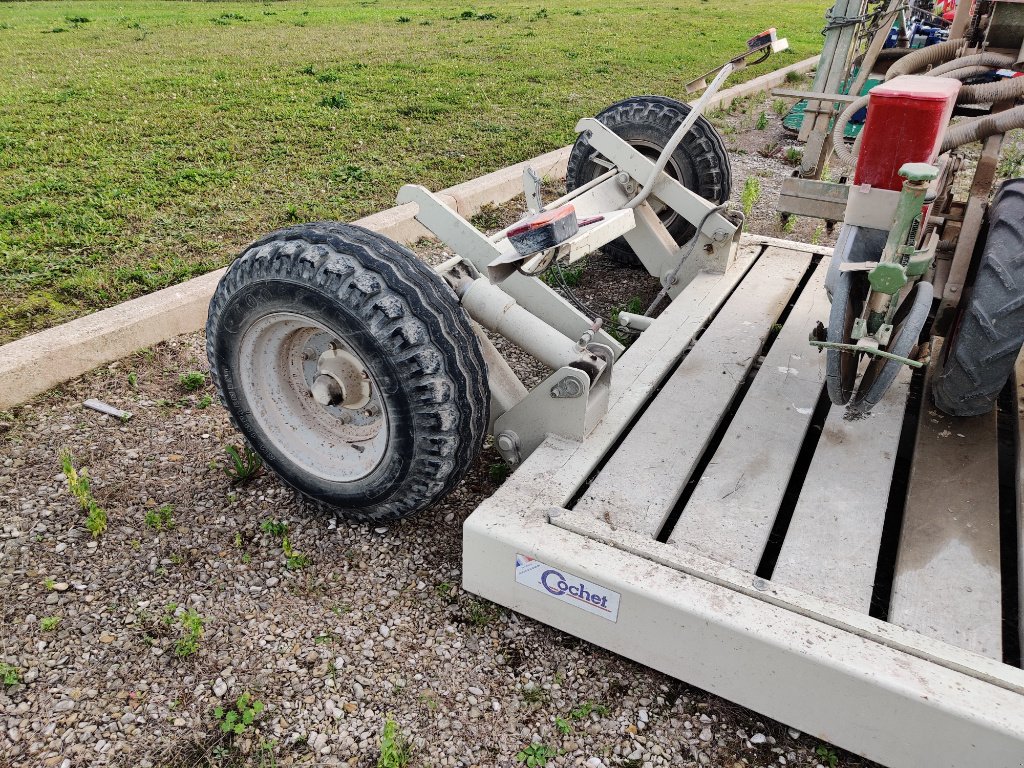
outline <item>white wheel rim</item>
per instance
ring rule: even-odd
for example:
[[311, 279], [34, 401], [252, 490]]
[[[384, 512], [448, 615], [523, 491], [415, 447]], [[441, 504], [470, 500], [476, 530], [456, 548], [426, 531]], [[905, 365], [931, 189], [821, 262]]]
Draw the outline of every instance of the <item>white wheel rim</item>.
[[[386, 455], [389, 438], [387, 410], [381, 397], [382, 389], [355, 350], [323, 325], [296, 313], [278, 312], [263, 316], [244, 332], [239, 349], [239, 381], [252, 418], [278, 453], [303, 471], [328, 482], [352, 482], [370, 475]], [[326, 371], [337, 381], [348, 384], [355, 378], [363, 379], [362, 391], [338, 399], [339, 405], [321, 404], [313, 393], [313, 384], [320, 378], [322, 392]], [[345, 362], [339, 370], [338, 358]], [[345, 403], [354, 404], [359, 407], [346, 407]]]

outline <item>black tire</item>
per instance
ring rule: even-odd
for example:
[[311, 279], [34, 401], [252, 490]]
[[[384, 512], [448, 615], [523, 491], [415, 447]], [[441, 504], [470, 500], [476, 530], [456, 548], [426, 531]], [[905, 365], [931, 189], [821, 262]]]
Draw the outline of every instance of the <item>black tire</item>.
[[942, 366], [933, 383], [933, 399], [940, 409], [954, 416], [974, 416], [990, 412], [1011, 373], [1017, 356], [1024, 342], [1024, 178], [1003, 182], [990, 207], [988, 236], [979, 261], [973, 287], [959, 308], [958, 317], [942, 354]]
[[[673, 153], [666, 171], [689, 189], [715, 204], [728, 202], [731, 192], [731, 169], [724, 143], [714, 127], [701, 115]], [[605, 109], [596, 118], [620, 137], [652, 159], [656, 158], [691, 110], [687, 104], [663, 96], [638, 96], [621, 101]], [[577, 137], [568, 161], [566, 184], [568, 191], [580, 188], [608, 170], [594, 161], [598, 153], [590, 146], [588, 133], [584, 132]], [[681, 245], [692, 237], [695, 227], [669, 208], [658, 214], [676, 242]], [[641, 262], [623, 237], [604, 245], [604, 253], [612, 260], [625, 265], [640, 266]]]
[[[826, 340], [832, 343], [850, 343], [854, 322], [861, 312], [867, 293], [867, 281], [854, 272], [839, 272], [833, 290]], [[826, 386], [831, 402], [836, 405], [846, 405], [853, 396], [859, 362], [859, 355], [849, 351], [833, 349], [826, 349]]]
[[[933, 286], [930, 282], [918, 281], [898, 308], [893, 319], [893, 331], [885, 350], [901, 357], [910, 358], [919, 342], [921, 333], [929, 315], [933, 299]], [[873, 357], [868, 364], [849, 408], [853, 413], [865, 415], [880, 401], [904, 366], [901, 362], [880, 357]]]
[[[430, 506], [454, 489], [478, 454], [488, 424], [489, 402], [485, 363], [469, 319], [446, 283], [407, 249], [367, 229], [335, 223], [315, 223], [277, 231], [255, 242], [228, 268], [211, 301], [207, 326], [207, 352], [216, 388], [233, 421], [257, 453], [290, 487], [354, 520], [393, 521]], [[309, 392], [310, 381], [325, 378], [321, 366], [327, 355], [340, 356], [344, 380], [355, 394], [340, 405], [320, 405]], [[360, 387], [368, 399], [358, 405]]]

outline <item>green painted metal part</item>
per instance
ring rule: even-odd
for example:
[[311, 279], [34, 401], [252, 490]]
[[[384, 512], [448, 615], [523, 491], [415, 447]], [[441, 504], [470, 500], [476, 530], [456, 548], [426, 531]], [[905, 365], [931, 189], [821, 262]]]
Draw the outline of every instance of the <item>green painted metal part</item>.
[[907, 284], [907, 278], [904, 269], [899, 263], [883, 262], [873, 268], [868, 276], [871, 287], [876, 292], [892, 295], [901, 290]]
[[896, 361], [914, 368], [919, 368], [925, 365], [927, 361], [921, 361], [899, 356], [883, 350], [846, 343], [819, 341], [812, 338], [808, 341], [813, 346], [825, 349], [833, 349], [850, 352], [867, 354], [884, 358]]

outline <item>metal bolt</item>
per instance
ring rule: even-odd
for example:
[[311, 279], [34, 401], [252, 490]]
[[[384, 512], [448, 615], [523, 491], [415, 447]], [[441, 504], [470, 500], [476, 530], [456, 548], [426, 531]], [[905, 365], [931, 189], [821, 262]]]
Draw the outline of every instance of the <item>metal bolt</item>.
[[503, 452], [511, 452], [515, 450], [518, 442], [514, 433], [508, 432], [503, 432], [498, 435], [496, 440], [498, 449]]

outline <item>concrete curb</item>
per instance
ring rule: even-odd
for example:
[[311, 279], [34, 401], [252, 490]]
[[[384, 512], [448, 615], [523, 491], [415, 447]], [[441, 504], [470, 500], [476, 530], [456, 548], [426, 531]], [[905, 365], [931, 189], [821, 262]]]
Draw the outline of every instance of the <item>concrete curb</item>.
[[[122, 358], [137, 350], [204, 327], [210, 298], [225, 270], [220, 269], [179, 284], [25, 337], [0, 347], [0, 410], [7, 409], [94, 368]], [[473, 215], [486, 203], [502, 204], [522, 192], [522, 172], [529, 164], [543, 177], [564, 178], [570, 147], [565, 147], [442, 190], [440, 197], [465, 217]], [[381, 233], [401, 243], [410, 244], [429, 234], [414, 218], [416, 204], [406, 204], [360, 219], [354, 223]], [[806, 72], [813, 68], [819, 59], [815, 56], [745, 82], [721, 92], [711, 102], [711, 107], [726, 107], [737, 99], [769, 89], [782, 83], [790, 72]]]

